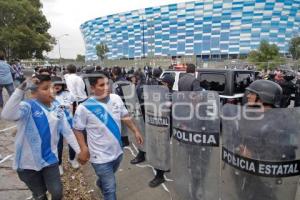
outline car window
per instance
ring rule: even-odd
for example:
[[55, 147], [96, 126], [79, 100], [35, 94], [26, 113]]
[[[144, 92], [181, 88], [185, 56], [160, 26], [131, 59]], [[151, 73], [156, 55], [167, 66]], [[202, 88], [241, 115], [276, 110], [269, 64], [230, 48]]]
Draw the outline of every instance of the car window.
[[174, 80], [175, 78], [175, 74], [176, 76], [175, 72], [165, 72], [162, 76], [162, 78], [166, 75], [168, 74], [172, 76], [173, 76]]
[[234, 77], [234, 93], [244, 93], [246, 88], [254, 81], [255, 77], [254, 78], [254, 73], [246, 72], [235, 72]]
[[225, 89], [225, 84], [226, 80], [224, 75], [222, 74], [203, 73], [202, 73], [200, 73], [200, 75], [198, 79], [200, 80], [200, 86], [206, 90], [210, 90], [214, 91], [223, 92]]

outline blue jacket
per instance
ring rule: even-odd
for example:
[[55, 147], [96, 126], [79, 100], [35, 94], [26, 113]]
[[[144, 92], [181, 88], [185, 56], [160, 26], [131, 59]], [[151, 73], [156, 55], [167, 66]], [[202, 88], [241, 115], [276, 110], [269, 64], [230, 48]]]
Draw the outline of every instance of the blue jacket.
[[12, 77], [10, 64], [9, 66], [5, 61], [1, 60], [0, 61], [0, 85], [5, 85], [14, 83], [13, 82], [13, 78]]

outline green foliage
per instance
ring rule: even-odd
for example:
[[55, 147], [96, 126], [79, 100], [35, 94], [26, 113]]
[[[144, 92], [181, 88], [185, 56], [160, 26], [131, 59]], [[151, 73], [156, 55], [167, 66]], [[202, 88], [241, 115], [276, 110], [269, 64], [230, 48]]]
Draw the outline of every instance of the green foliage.
[[39, 0], [0, 0], [0, 51], [4, 51], [8, 59], [16, 59], [14, 58], [25, 59], [35, 58], [42, 59], [43, 57], [43, 52], [45, 51], [49, 52], [52, 48], [52, 46], [55, 42], [54, 38], [47, 32], [50, 27], [50, 23], [48, 22], [46, 18], [41, 11], [42, 5]]
[[272, 69], [279, 66], [279, 65], [284, 64], [284, 59], [280, 57], [279, 48], [274, 44], [269, 44], [268, 41], [262, 40], [264, 41], [261, 41], [259, 48], [256, 50], [251, 51], [248, 55], [248, 61], [256, 65], [259, 69], [263, 70], [268, 69]]
[[295, 37], [291, 39], [289, 46], [289, 53], [292, 55], [293, 59], [299, 59], [300, 57], [300, 37], [298, 36], [299, 37]]
[[105, 58], [106, 53], [110, 52], [109, 51], [109, 49], [106, 44], [102, 43], [101, 43], [97, 45], [96, 48], [96, 53], [98, 57], [102, 60]]
[[33, 6], [39, 9], [40, 8], [42, 8], [42, 4], [41, 4], [40, 0], [28, 0]]
[[85, 56], [83, 55], [78, 54], [76, 58], [76, 62], [85, 62]]

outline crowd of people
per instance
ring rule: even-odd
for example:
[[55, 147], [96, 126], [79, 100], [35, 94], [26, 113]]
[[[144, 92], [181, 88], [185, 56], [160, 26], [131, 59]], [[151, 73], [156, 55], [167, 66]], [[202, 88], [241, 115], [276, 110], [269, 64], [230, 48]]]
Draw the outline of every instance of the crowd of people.
[[3, 101], [3, 97], [2, 92], [4, 87], [9, 95], [9, 96], [12, 94], [15, 88], [15, 86], [17, 86], [22, 82], [25, 80], [24, 74], [20, 62], [17, 60], [14, 61], [9, 64], [5, 61], [5, 54], [2, 52], [0, 52], [0, 108], [2, 108], [4, 103]]
[[[90, 89], [94, 95], [87, 98], [85, 91], [85, 85], [81, 77], [76, 74], [76, 67], [70, 64], [67, 69], [68, 73], [64, 75], [64, 80], [58, 77], [52, 76], [48, 70], [42, 69], [33, 75], [32, 79], [25, 81], [21, 84], [17, 88], [3, 108], [1, 115], [2, 119], [12, 121], [16, 121], [18, 125], [18, 129], [15, 144], [16, 142], [15, 156], [13, 168], [17, 171], [19, 177], [28, 187], [32, 192], [34, 199], [47, 199], [46, 192], [48, 191], [51, 195], [53, 200], [62, 199], [62, 186], [60, 176], [63, 172], [61, 165], [62, 137], [65, 138], [69, 145], [69, 161], [74, 168], [80, 167], [75, 159], [76, 153], [78, 161], [83, 164], [90, 160], [96, 173], [99, 178], [97, 184], [102, 191], [105, 199], [116, 199], [116, 184], [114, 174], [117, 170], [123, 155], [121, 135], [121, 121], [131, 130], [138, 143], [143, 143], [143, 138], [130, 117], [121, 98], [115, 94], [111, 94], [108, 79], [103, 72], [101, 76], [89, 77]], [[30, 98], [24, 100], [24, 92], [30, 90]]]
[[290, 106], [292, 101], [294, 102], [293, 106], [297, 107], [300, 106], [300, 79], [299, 72], [288, 70], [275, 69], [266, 73], [257, 73], [256, 80], [260, 79], [269, 80], [276, 83], [280, 85], [283, 91], [281, 102], [280, 106], [284, 108]]
[[[62, 76], [58, 76], [57, 69], [53, 68], [49, 69], [37, 67], [31, 79], [25, 80], [21, 67], [17, 62], [10, 66], [4, 60], [4, 55], [0, 54], [0, 98], [0, 107], [4, 107], [1, 114], [2, 119], [18, 122], [18, 131], [16, 137], [15, 159], [13, 168], [17, 171], [19, 178], [26, 184], [33, 194], [34, 199], [47, 199], [46, 192], [51, 194], [53, 200], [62, 199], [62, 187], [60, 175], [63, 175], [62, 156], [64, 137], [68, 144], [69, 154], [69, 162], [74, 169], [90, 161], [98, 177], [97, 184], [102, 192], [105, 200], [111, 200], [116, 199], [116, 185], [115, 174], [121, 162], [123, 153], [122, 147], [128, 145], [128, 138], [122, 136], [121, 122], [131, 130], [138, 144], [142, 144], [144, 140], [140, 131], [131, 119], [124, 102], [123, 85], [132, 83], [135, 87], [142, 113], [145, 121], [145, 110], [143, 106], [144, 94], [144, 85], [165, 85], [172, 95], [175, 80], [172, 75], [167, 74], [161, 78], [163, 70], [159, 68], [144, 67], [136, 70], [132, 68], [128, 70], [120, 67], [107, 68], [97, 67], [85, 72], [88, 76], [88, 87], [82, 77], [78, 74], [78, 70], [75, 65], [68, 65]], [[278, 91], [282, 90], [280, 105], [266, 101], [259, 91], [248, 89], [247, 98], [249, 102], [261, 102], [266, 107], [289, 107], [291, 100], [295, 100], [295, 106], [300, 106], [300, 82], [293, 73], [276, 70], [263, 77], [258, 74], [256, 79], [265, 79], [269, 81], [261, 83], [274, 88]], [[179, 91], [204, 91], [195, 75], [196, 66], [192, 64], [186, 64], [186, 74], [179, 79], [178, 86]], [[165, 181], [164, 173], [168, 170], [156, 169], [156, 175], [149, 183], [149, 187], [156, 187]], [[137, 164], [145, 161], [147, 153], [140, 149], [137, 156], [131, 160], [131, 164]], [[4, 86], [11, 97], [4, 106], [2, 92]], [[29, 99], [24, 99], [25, 91], [30, 91]], [[14, 84], [14, 79], [19, 82]], [[92, 95], [88, 96], [88, 90]]]
[[[142, 68], [134, 69], [134, 67], [129, 68], [121, 67], [107, 67], [94, 66], [87, 68], [82, 67], [80, 68], [76, 68], [76, 74], [88, 74], [92, 73], [103, 72], [109, 79], [113, 80], [113, 75], [112, 71], [115, 68], [115, 73], [117, 73], [118, 78], [114, 81], [122, 80], [122, 81], [126, 80], [131, 82], [135, 84], [139, 88], [143, 85], [151, 85], [151, 81], [160, 81], [159, 78], [163, 71], [161, 67], [153, 68], [146, 65], [143, 70]], [[299, 72], [291, 70], [282, 70], [278, 68], [274, 70], [270, 70], [266, 72], [260, 72], [256, 71], [256, 80], [260, 79], [269, 80], [273, 81], [277, 83], [281, 86], [283, 90], [282, 107], [288, 107], [293, 100], [296, 106], [300, 105], [300, 100], [296, 97], [300, 96], [300, 79]], [[46, 71], [50, 73], [51, 76], [59, 76], [60, 72], [60, 67], [47, 68], [35, 67], [35, 73]], [[185, 77], [186, 80], [180, 82], [183, 82], [178, 84], [179, 87], [184, 87], [183, 83], [187, 84], [186, 81], [194, 79], [193, 78], [196, 73], [192, 71], [187, 73], [191, 76], [189, 78]], [[195, 79], [195, 87], [200, 87], [197, 90], [201, 88], [198, 82]], [[67, 71], [65, 67], [62, 73], [66, 75]], [[170, 65], [169, 69], [174, 69], [174, 66]], [[185, 71], [187, 66], [191, 64], [185, 64]], [[18, 82], [17, 78], [14, 79]], [[247, 67], [246, 70], [250, 70]], [[22, 75], [22, 80], [24, 80]], [[18, 77], [18, 75], [15, 76]], [[137, 90], [140, 91], [140, 89]]]
[[[117, 170], [122, 158], [123, 148], [126, 144], [126, 140], [121, 135], [121, 121], [127, 125], [134, 135], [139, 144], [144, 142], [138, 129], [131, 119], [125, 106], [120, 83], [127, 82], [136, 85], [138, 93], [142, 100], [143, 84], [163, 84], [168, 86], [171, 90], [175, 79], [171, 75], [160, 79], [162, 68], [153, 69], [145, 68], [145, 73], [140, 69], [136, 70], [132, 69], [127, 71], [119, 67], [107, 68], [98, 68], [93, 72], [101, 76], [87, 78], [91, 88], [87, 88], [75, 65], [69, 65], [63, 77], [57, 75], [57, 70], [37, 67], [34, 73], [30, 79], [20, 81], [16, 89], [8, 90], [10, 96], [1, 113], [1, 118], [10, 121], [17, 121], [18, 129], [16, 137], [16, 154], [13, 167], [17, 172], [19, 177], [30, 189], [35, 199], [46, 199], [46, 191], [50, 193], [53, 199], [62, 199], [62, 186], [60, 178], [63, 174], [62, 159], [64, 137], [69, 145], [69, 162], [74, 169], [83, 164], [90, 160], [98, 177], [97, 184], [106, 199], [116, 199], [116, 186], [114, 174]], [[116, 83], [115, 94], [111, 94], [110, 79]], [[6, 84], [13, 87], [14, 84], [10, 76]], [[30, 91], [29, 99], [24, 99], [25, 91]], [[163, 177], [163, 172], [157, 169], [157, 176]], [[138, 156], [138, 160], [134, 159], [131, 164], [142, 162]], [[87, 96], [87, 90], [91, 91], [94, 95], [90, 97]], [[100, 109], [102, 113], [107, 113], [106, 117], [97, 113]], [[154, 178], [153, 186], [159, 185]], [[11, 70], [3, 73], [12, 75]], [[3, 65], [8, 65], [3, 61]]]

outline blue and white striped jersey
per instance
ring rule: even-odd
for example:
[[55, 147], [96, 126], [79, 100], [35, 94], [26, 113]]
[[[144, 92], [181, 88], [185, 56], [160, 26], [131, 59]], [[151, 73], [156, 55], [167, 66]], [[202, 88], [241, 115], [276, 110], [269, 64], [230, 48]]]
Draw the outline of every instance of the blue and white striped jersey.
[[73, 128], [77, 130], [87, 130], [87, 138], [88, 146], [90, 154], [90, 162], [98, 164], [108, 163], [118, 158], [123, 152], [122, 148], [121, 135], [121, 119], [129, 114], [122, 100], [118, 95], [114, 94], [110, 94], [109, 99], [106, 103], [101, 102], [97, 100], [93, 97], [88, 98], [86, 101], [79, 105], [75, 113], [74, 119]]
[[22, 101], [25, 92], [17, 88], [16, 90], [5, 105], [1, 114], [3, 119], [17, 122], [17, 132], [15, 142], [15, 155], [13, 169], [29, 169], [38, 171], [45, 167], [58, 162], [57, 153], [57, 146], [60, 132], [65, 137], [67, 141], [78, 154], [81, 151], [73, 132], [66, 118], [64, 111], [57, 103], [53, 103], [51, 107], [47, 107], [41, 103], [34, 99]]

